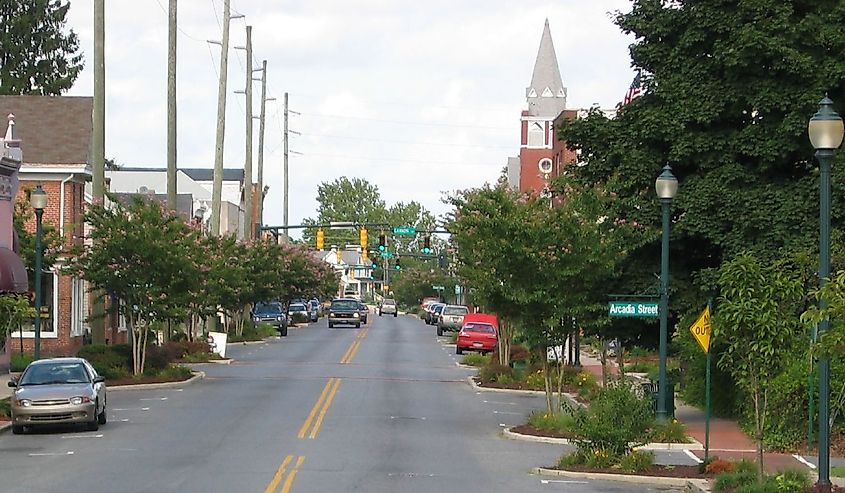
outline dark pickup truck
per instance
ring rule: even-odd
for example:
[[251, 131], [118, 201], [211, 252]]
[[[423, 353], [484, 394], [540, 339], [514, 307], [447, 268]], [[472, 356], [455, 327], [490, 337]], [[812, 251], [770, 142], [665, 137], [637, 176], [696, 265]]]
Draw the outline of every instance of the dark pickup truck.
[[286, 312], [282, 303], [278, 302], [265, 302], [256, 304], [252, 312], [252, 319], [254, 324], [266, 323], [274, 326], [278, 331], [280, 336], [287, 336], [288, 328], [288, 320]]
[[332, 328], [336, 325], [342, 324], [355, 325], [356, 328], [360, 328], [362, 319], [360, 309], [360, 303], [357, 299], [347, 298], [340, 298], [332, 300], [329, 310], [328, 327]]

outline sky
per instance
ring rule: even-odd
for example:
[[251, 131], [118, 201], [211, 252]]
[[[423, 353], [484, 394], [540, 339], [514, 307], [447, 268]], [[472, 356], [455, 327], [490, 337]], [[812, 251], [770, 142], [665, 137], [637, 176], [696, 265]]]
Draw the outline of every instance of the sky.
[[[264, 183], [270, 187], [265, 202], [265, 224], [283, 224], [283, 94], [289, 93], [289, 130], [289, 172], [290, 179], [289, 224], [300, 224], [303, 218], [317, 218], [317, 186], [343, 176], [363, 178], [377, 186], [387, 205], [414, 200], [439, 217], [450, 209], [442, 202], [443, 194], [496, 181], [510, 156], [519, 155], [520, 112], [527, 107], [524, 90], [529, 84], [545, 20], [549, 22], [563, 81], [568, 90], [567, 108], [616, 107], [633, 79], [628, 47], [633, 40], [612, 23], [613, 12], [630, 10], [630, 0], [426, 0], [231, 0], [232, 13], [245, 17], [231, 20], [224, 163], [227, 168], [244, 168], [246, 96], [234, 92], [245, 88], [246, 52], [233, 47], [245, 45], [245, 25], [253, 26], [253, 68], [267, 60], [267, 101], [264, 155]], [[107, 0], [106, 5], [106, 156], [127, 167], [166, 167], [167, 0]], [[178, 4], [177, 71], [178, 167], [213, 168], [214, 162], [220, 46], [206, 42], [221, 39], [223, 0], [181, 0]], [[67, 25], [79, 35], [85, 66], [69, 95], [93, 95], [93, 0], [72, 0]], [[254, 124], [253, 175], [257, 181], [258, 121]], [[261, 83], [254, 81], [253, 112], [259, 115]]]

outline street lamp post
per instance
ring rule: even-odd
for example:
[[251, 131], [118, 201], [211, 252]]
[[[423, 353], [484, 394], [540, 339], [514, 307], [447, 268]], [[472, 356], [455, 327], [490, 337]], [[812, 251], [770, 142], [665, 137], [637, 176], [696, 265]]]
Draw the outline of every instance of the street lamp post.
[[[808, 127], [809, 138], [816, 151], [815, 155], [820, 165], [820, 252], [819, 284], [822, 288], [826, 283], [830, 273], [830, 210], [831, 168], [836, 151], [842, 143], [844, 131], [842, 118], [833, 110], [833, 103], [826, 95], [820, 102], [819, 111], [810, 119]], [[822, 354], [819, 358], [820, 383], [819, 388], [819, 431], [818, 435], [819, 461], [819, 477], [817, 485], [820, 491], [830, 491], [829, 467], [830, 462], [829, 421], [829, 401], [830, 397], [829, 378], [829, 358]], [[818, 338], [822, 337], [829, 327], [829, 320], [825, 319], [818, 323]], [[827, 307], [827, 300], [819, 299], [819, 308]]]
[[655, 189], [661, 204], [662, 212], [662, 236], [660, 286], [660, 301], [659, 314], [660, 318], [659, 349], [659, 374], [656, 417], [660, 423], [667, 421], [667, 399], [669, 392], [667, 374], [668, 315], [669, 253], [670, 211], [672, 201], [678, 192], [678, 181], [672, 173], [670, 166], [666, 165], [655, 181]]
[[47, 205], [48, 200], [48, 196], [39, 183], [35, 189], [30, 192], [30, 201], [36, 216], [35, 257], [35, 313], [34, 327], [35, 331], [34, 348], [34, 359], [40, 359], [41, 332], [42, 282], [42, 218], [43, 212]]

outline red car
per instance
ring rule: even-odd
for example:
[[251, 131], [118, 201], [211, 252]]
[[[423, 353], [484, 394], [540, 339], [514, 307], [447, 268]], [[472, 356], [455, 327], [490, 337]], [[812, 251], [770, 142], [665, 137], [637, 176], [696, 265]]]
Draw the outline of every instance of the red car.
[[479, 313], [469, 313], [464, 316], [463, 324], [457, 338], [456, 345], [456, 354], [463, 354], [463, 350], [474, 350], [482, 353], [487, 352], [492, 352], [496, 346], [498, 339], [497, 335], [499, 326], [498, 320], [495, 315]]

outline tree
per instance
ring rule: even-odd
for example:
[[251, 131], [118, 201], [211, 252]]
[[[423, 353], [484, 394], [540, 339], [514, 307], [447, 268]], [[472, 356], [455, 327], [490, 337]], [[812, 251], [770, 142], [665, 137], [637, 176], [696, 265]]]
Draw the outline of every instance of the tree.
[[[826, 91], [840, 106], [845, 104], [845, 60], [832, 55], [845, 50], [845, 39], [838, 30], [845, 20], [845, 8], [836, 0], [757, 0], [748, 2], [635, 0], [630, 13], [616, 15], [616, 22], [622, 31], [635, 37], [631, 50], [633, 68], [643, 70], [645, 94], [622, 108], [613, 120], [597, 111], [562, 126], [561, 135], [579, 154], [586, 165], [572, 168], [575, 178], [588, 185], [601, 185], [617, 197], [607, 214], [610, 218], [658, 227], [660, 208], [652, 187], [661, 167], [670, 163], [682, 186], [673, 206], [672, 261], [673, 311], [697, 312], [716, 282], [711, 270], [748, 248], [765, 260], [780, 257], [779, 249], [799, 250], [818, 241], [818, 187], [813, 152], [806, 136], [806, 124]], [[632, 255], [619, 284], [630, 288], [649, 284], [660, 258], [659, 238], [655, 237]], [[845, 178], [843, 166], [835, 166], [833, 204], [842, 203]], [[845, 223], [843, 207], [834, 207], [833, 228], [841, 229]]]
[[737, 384], [750, 396], [753, 406], [758, 462], [758, 479], [762, 480], [763, 470], [763, 439], [770, 386], [786, 365], [793, 341], [799, 337], [801, 328], [796, 315], [801, 306], [803, 292], [800, 277], [787, 266], [778, 263], [766, 264], [753, 255], [746, 253], [724, 264], [719, 270], [719, 283], [721, 291], [714, 320], [714, 339], [719, 339], [726, 346], [717, 364], [732, 375]]
[[27, 297], [19, 294], [9, 293], [4, 293], [0, 295], [0, 349], [5, 343], [8, 335], [14, 331], [20, 329], [22, 323], [26, 320], [35, 316], [35, 311]]
[[11, 95], [37, 94], [44, 95], [59, 95], [71, 88], [83, 67], [83, 58], [79, 51], [79, 39], [73, 30], [65, 31], [66, 18], [70, 3], [59, 0], [0, 0], [0, 80], [0, 94]]
[[[354, 178], [350, 179], [344, 176], [330, 183], [324, 182], [319, 185], [317, 198], [318, 206], [316, 219], [305, 219], [304, 224], [325, 224], [335, 221], [346, 221], [358, 223], [376, 222], [380, 223], [385, 221], [386, 208], [377, 186], [373, 185], [361, 178]], [[325, 238], [326, 246], [336, 245], [342, 248], [347, 244], [358, 244], [357, 232], [346, 230], [325, 230]], [[309, 245], [314, 245], [314, 231], [304, 230], [303, 237]]]

